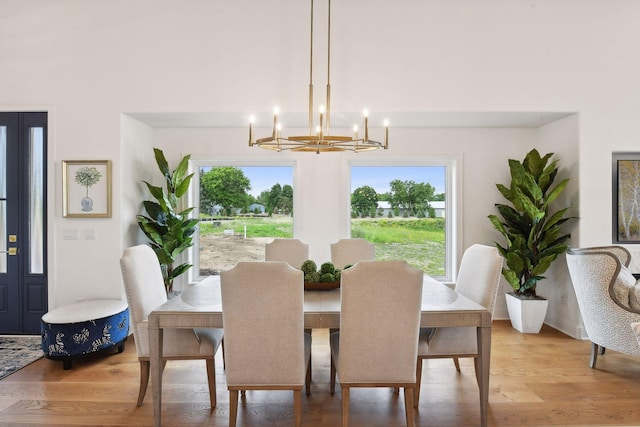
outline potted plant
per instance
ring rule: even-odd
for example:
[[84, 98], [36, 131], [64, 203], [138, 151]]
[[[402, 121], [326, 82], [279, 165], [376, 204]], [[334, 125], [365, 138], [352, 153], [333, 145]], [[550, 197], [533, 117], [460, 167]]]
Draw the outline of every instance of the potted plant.
[[[549, 153], [541, 157], [537, 150], [533, 148], [521, 162], [510, 158], [509, 163], [511, 178], [510, 188], [498, 183], [496, 187], [510, 204], [496, 204], [500, 217], [496, 215], [488, 215], [489, 219], [493, 225], [506, 239], [505, 247], [496, 242], [496, 246], [506, 261], [506, 265], [501, 272], [514, 290], [507, 295], [507, 306], [513, 326], [521, 332], [539, 332], [546, 314], [548, 300], [535, 294], [537, 283], [546, 277], [542, 276], [557, 257], [569, 249], [565, 242], [571, 235], [563, 233], [562, 225], [575, 217], [568, 216], [568, 207], [553, 211], [550, 206], [566, 188], [569, 179], [565, 179], [556, 185], [553, 184], [558, 171], [557, 160], [550, 161], [554, 153]], [[522, 312], [522, 305], [524, 301], [531, 302], [540, 319], [528, 321]]]
[[138, 215], [137, 218], [139, 227], [150, 240], [149, 244], [157, 255], [162, 271], [167, 295], [172, 292], [174, 279], [188, 270], [193, 265], [186, 263], [175, 266], [176, 257], [192, 245], [192, 238], [199, 220], [195, 218], [190, 218], [189, 214], [194, 210], [193, 206], [178, 212], [179, 200], [188, 190], [193, 174], [187, 174], [190, 155], [184, 156], [174, 170], [170, 171], [168, 163], [161, 149], [154, 148], [155, 159], [159, 169], [165, 178], [166, 184], [166, 191], [161, 187], [155, 186], [144, 180], [149, 191], [156, 201], [144, 201], [143, 205], [147, 215]]

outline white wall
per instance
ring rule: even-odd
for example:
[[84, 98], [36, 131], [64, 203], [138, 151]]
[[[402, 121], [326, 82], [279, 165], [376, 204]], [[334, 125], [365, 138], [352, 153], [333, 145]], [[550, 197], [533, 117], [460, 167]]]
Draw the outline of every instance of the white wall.
[[[132, 192], [122, 188], [137, 185], [123, 180], [138, 177], [120, 169], [135, 167], [143, 157], [120, 145], [131, 143], [120, 114], [134, 112], [267, 112], [276, 102], [285, 110], [305, 112], [306, 107], [308, 28], [306, 2], [297, 0], [180, 1], [160, 0], [57, 0], [3, 0], [0, 7], [0, 110], [13, 110], [45, 105], [51, 114], [50, 179], [56, 190], [50, 197], [49, 251], [54, 261], [50, 268], [51, 307], [85, 296], [110, 296], [121, 286], [118, 262], [123, 246], [131, 240], [128, 231]], [[637, 42], [640, 38], [640, 1], [595, 0], [466, 0], [382, 1], [347, 0], [334, 2], [332, 60], [332, 109], [336, 112], [358, 112], [363, 107], [398, 116], [404, 112], [535, 111], [579, 112], [579, 133], [566, 141], [578, 162], [579, 186], [579, 220], [574, 246], [610, 244], [611, 240], [611, 151], [638, 151], [640, 103], [640, 59], [637, 54]], [[111, 159], [114, 163], [114, 214], [112, 219], [62, 219], [60, 161], [74, 159]], [[493, 138], [493, 133], [480, 131], [478, 139], [490, 148], [478, 147], [473, 156], [464, 152], [465, 185], [485, 182], [485, 196], [491, 198], [491, 184], [508, 175], [502, 167], [509, 155], [520, 157], [526, 150], [511, 142], [514, 138]], [[326, 185], [313, 188], [322, 204], [331, 201], [329, 187], [342, 185], [343, 176], [331, 155], [298, 157], [303, 173], [323, 177]], [[471, 210], [487, 211], [498, 198], [465, 203], [464, 238], [465, 243], [493, 240], [481, 214], [470, 215]], [[422, 139], [421, 129], [393, 129], [393, 151], [373, 155], [415, 156], [433, 152], [429, 141], [402, 143]], [[198, 152], [225, 153], [224, 145], [246, 145], [246, 131], [237, 129], [206, 148], [203, 141]], [[95, 229], [96, 241], [62, 241], [64, 229]], [[536, 140], [545, 148], [555, 139], [543, 131], [529, 139], [527, 130], [514, 132], [526, 147]], [[337, 217], [328, 218], [326, 238], [337, 238], [344, 228]], [[488, 170], [466, 170], [481, 152]], [[568, 320], [554, 319], [557, 324], [580, 325], [575, 311], [566, 313]], [[300, 235], [311, 240], [321, 239], [318, 231], [303, 228]], [[318, 70], [323, 70], [322, 48], [318, 48]], [[325, 80], [319, 71], [316, 85], [319, 93]], [[151, 154], [145, 164], [152, 171], [155, 167]], [[148, 148], [150, 138], [142, 136], [139, 143]], [[465, 201], [473, 194], [465, 187]], [[424, 130], [426, 136], [442, 131]], [[306, 192], [302, 204], [311, 203]]]
[[156, 167], [153, 152], [155, 131], [149, 126], [131, 118], [123, 114], [121, 118], [121, 149], [119, 173], [118, 181], [122, 183], [119, 200], [121, 204], [121, 224], [122, 247], [127, 247], [140, 243], [144, 236], [137, 225], [136, 215], [145, 213], [140, 202], [151, 198], [143, 181], [147, 181], [156, 185], [165, 185]]
[[[543, 127], [539, 129], [538, 148], [542, 153], [555, 152], [554, 158], [558, 160], [560, 167], [556, 180], [556, 184], [568, 177], [570, 180], [564, 192], [552, 206], [553, 211], [566, 207], [571, 207], [567, 214], [574, 217], [579, 217], [579, 163], [578, 159], [579, 143], [579, 126], [580, 118], [576, 114]], [[541, 281], [537, 287], [538, 293], [549, 299], [549, 305], [545, 322], [550, 325], [572, 336], [578, 337], [582, 336], [583, 327], [575, 295], [566, 264], [565, 255], [561, 255], [544, 275], [546, 279]], [[566, 242], [569, 247], [578, 247], [580, 240], [578, 221], [574, 220], [564, 227], [565, 231], [571, 234], [571, 239]]]

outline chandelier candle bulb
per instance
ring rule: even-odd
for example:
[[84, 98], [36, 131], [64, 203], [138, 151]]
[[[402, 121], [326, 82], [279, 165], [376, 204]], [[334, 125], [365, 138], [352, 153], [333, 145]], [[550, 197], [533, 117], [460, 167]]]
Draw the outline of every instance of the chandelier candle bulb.
[[369, 140], [368, 133], [368, 112], [366, 109], [363, 111], [364, 121], [364, 140], [365, 142]]
[[388, 136], [389, 126], [389, 122], [386, 118], [384, 121], [385, 133], [384, 145], [384, 149], [388, 149]]
[[252, 127], [253, 125], [254, 119], [255, 119], [253, 115], [249, 117], [249, 147], [252, 147], [253, 145]]
[[276, 131], [278, 126], [278, 122], [277, 118], [279, 113], [279, 108], [277, 107], [274, 108], [273, 133], [273, 138], [275, 139], [277, 136]]
[[277, 144], [276, 151], [280, 152], [282, 149], [281, 145], [280, 144], [280, 140], [282, 125], [281, 123], [277, 123], [276, 130], [276, 136]]

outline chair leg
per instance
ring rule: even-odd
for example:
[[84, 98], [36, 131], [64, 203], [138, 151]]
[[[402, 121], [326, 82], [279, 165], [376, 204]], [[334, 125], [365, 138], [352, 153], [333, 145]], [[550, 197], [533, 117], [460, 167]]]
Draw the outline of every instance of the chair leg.
[[342, 389], [342, 427], [348, 427], [349, 423], [349, 417], [350, 395], [350, 388], [343, 385], [341, 385]]
[[142, 405], [146, 392], [150, 374], [150, 361], [148, 360], [144, 361], [139, 359], [140, 369], [140, 378], [139, 393], [137, 403], [138, 408]]
[[604, 355], [606, 350], [606, 348], [602, 346], [599, 346], [600, 351], [599, 352], [600, 355]]
[[456, 357], [454, 357], [453, 360], [456, 370], [459, 374], [461, 371], [459, 361], [460, 360]]
[[293, 391], [294, 395], [294, 413], [295, 425], [296, 427], [300, 427], [301, 425], [302, 411], [302, 403], [301, 390], [295, 390]]
[[208, 384], [209, 388], [210, 402], [211, 413], [215, 408], [217, 404], [216, 388], [215, 369], [215, 362], [214, 358], [209, 358], [211, 359], [206, 359], [206, 365]]
[[336, 368], [334, 362], [333, 357], [331, 357], [330, 370], [330, 393], [332, 396], [335, 392], [336, 372]]
[[414, 406], [418, 407], [414, 402], [414, 387], [404, 387], [405, 412], [406, 417], [406, 421], [407, 427], [414, 427]]
[[[305, 335], [307, 333], [310, 335], [312, 335], [312, 329], [307, 329], [309, 328], [305, 329], [304, 330]], [[309, 365], [309, 378], [311, 381], [312, 375], [311, 366], [311, 362]], [[312, 347], [310, 347], [310, 357], [312, 352]]]
[[229, 427], [235, 427], [237, 421], [238, 399], [238, 390], [229, 390], [229, 400], [230, 404], [229, 411]]
[[311, 360], [308, 361], [306, 376], [305, 385], [305, 390], [306, 396], [309, 396], [310, 394], [311, 373]]
[[226, 362], [224, 348], [224, 337], [223, 337], [220, 344], [222, 353], [223, 363], [223, 370], [227, 371], [226, 370]]
[[416, 409], [419, 405], [421, 383], [422, 369], [423, 361], [422, 357], [417, 359], [416, 372], [416, 384], [414, 396], [414, 406]]
[[480, 371], [481, 373], [480, 359], [476, 356], [474, 356], [474, 369], [476, 377], [477, 383], [479, 386], [480, 384]]
[[597, 356], [599, 351], [599, 347], [597, 344], [593, 343], [592, 342], [591, 355], [590, 362], [590, 366], [591, 368], [595, 368], [597, 360]]

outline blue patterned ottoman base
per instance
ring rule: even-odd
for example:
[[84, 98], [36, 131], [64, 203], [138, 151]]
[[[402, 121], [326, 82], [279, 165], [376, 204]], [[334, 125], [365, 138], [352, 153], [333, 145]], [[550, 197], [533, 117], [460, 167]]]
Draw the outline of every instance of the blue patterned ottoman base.
[[100, 300], [89, 300], [57, 308], [43, 315], [41, 322], [42, 347], [45, 357], [54, 360], [61, 360], [65, 370], [71, 368], [73, 358], [84, 356], [117, 347], [119, 353], [123, 351], [129, 330], [129, 310], [125, 301], [111, 299], [104, 299]]

